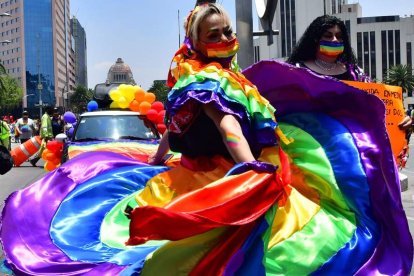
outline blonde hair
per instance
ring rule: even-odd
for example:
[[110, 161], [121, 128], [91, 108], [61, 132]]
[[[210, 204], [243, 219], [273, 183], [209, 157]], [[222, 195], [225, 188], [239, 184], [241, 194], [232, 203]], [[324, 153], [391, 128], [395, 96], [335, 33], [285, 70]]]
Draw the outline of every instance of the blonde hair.
[[228, 24], [231, 25], [231, 21], [228, 14], [222, 6], [218, 4], [209, 3], [207, 4], [203, 4], [196, 7], [190, 14], [187, 18], [184, 24], [184, 27], [186, 31], [186, 36], [191, 39], [192, 43], [198, 41], [199, 26], [204, 19], [209, 16], [213, 14], [217, 14], [223, 17]]

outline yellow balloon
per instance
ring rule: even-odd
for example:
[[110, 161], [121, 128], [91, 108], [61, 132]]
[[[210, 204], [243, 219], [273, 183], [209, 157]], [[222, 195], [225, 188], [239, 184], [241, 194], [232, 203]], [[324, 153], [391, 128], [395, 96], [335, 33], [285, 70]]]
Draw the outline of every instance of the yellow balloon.
[[110, 98], [114, 101], [119, 101], [119, 98], [122, 96], [120, 91], [118, 90], [111, 90], [109, 93]]
[[123, 94], [125, 98], [126, 98], [129, 103], [133, 101], [135, 98], [135, 91], [136, 91], [135, 87], [131, 85], [127, 85], [124, 90], [124, 94]]
[[118, 87], [118, 90], [122, 90], [126, 88], [125, 87], [128, 85], [124, 84], [120, 84]]
[[126, 99], [126, 98], [122, 96], [119, 101], [117, 101], [118, 104], [120, 108], [127, 108], [129, 107], [129, 103]]
[[110, 105], [110, 109], [117, 109], [121, 107], [119, 105], [118, 102], [113, 101]]

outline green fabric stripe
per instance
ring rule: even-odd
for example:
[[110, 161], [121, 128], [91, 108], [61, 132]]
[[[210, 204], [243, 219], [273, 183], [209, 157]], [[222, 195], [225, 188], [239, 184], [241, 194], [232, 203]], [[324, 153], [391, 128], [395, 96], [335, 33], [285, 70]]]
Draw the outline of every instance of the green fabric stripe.
[[[320, 196], [321, 209], [309, 222], [309, 223], [286, 240], [269, 249], [266, 255], [266, 270], [268, 275], [307, 275], [313, 272], [317, 269], [350, 240], [356, 229], [356, 221], [354, 213], [350, 211], [346, 204], [336, 183], [330, 163], [319, 143], [303, 130], [285, 123], [280, 123], [281, 128], [288, 137], [295, 137], [294, 142], [289, 145], [283, 145], [283, 148], [305, 175], [305, 180], [307, 184], [318, 192]], [[311, 256], [306, 252], [312, 252]]]
[[[338, 251], [350, 239], [356, 228], [353, 213], [349, 212], [337, 212], [335, 208], [324, 207], [302, 230], [295, 233], [288, 239], [269, 249], [266, 255], [266, 275], [308, 275], [316, 270]], [[307, 253], [312, 251], [312, 254]]]
[[307, 184], [318, 192], [320, 196], [322, 209], [325, 201], [332, 201], [340, 208], [349, 209], [336, 182], [335, 176], [330, 163], [321, 145], [309, 134], [303, 130], [291, 125], [282, 122], [279, 124], [286, 137], [294, 137], [294, 142], [288, 145], [281, 144], [283, 149], [290, 157], [293, 163], [303, 171]]
[[[128, 205], [135, 209], [138, 205], [134, 197], [142, 190], [140, 190], [125, 198], [112, 208], [110, 212], [106, 215], [101, 225], [101, 236], [100, 238], [102, 242], [110, 247], [115, 248], [124, 249], [129, 248], [124, 244], [129, 238], [129, 226], [130, 220], [125, 216], [123, 212]], [[166, 243], [166, 241], [149, 241], [144, 245], [146, 246], [161, 245]]]

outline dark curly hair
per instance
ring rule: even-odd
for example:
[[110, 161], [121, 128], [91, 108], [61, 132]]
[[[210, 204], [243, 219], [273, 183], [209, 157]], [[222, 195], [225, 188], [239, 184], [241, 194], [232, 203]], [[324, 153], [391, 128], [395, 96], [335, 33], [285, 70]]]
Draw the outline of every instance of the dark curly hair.
[[357, 61], [352, 49], [349, 38], [347, 29], [343, 21], [336, 17], [328, 15], [322, 15], [324, 16], [317, 17], [309, 26], [297, 44], [293, 51], [291, 55], [286, 61], [291, 64], [295, 64], [299, 62], [303, 62], [309, 60], [315, 60], [317, 50], [319, 46], [319, 42], [323, 34], [329, 29], [335, 26], [339, 27], [342, 33], [342, 38], [344, 45], [344, 52], [339, 56], [337, 60], [347, 64], [351, 64], [356, 65]]

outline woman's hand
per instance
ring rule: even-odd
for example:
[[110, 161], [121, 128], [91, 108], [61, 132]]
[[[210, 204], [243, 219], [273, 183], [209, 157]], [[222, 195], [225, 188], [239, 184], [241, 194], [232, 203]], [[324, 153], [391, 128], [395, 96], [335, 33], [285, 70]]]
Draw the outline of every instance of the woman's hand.
[[156, 154], [155, 154], [148, 156], [148, 164], [153, 165], [158, 165], [162, 163], [162, 161], [163, 157]]
[[399, 123], [398, 127], [403, 130], [405, 130], [409, 129], [412, 125], [412, 118], [411, 120], [410, 116], [405, 116], [403, 120]]

